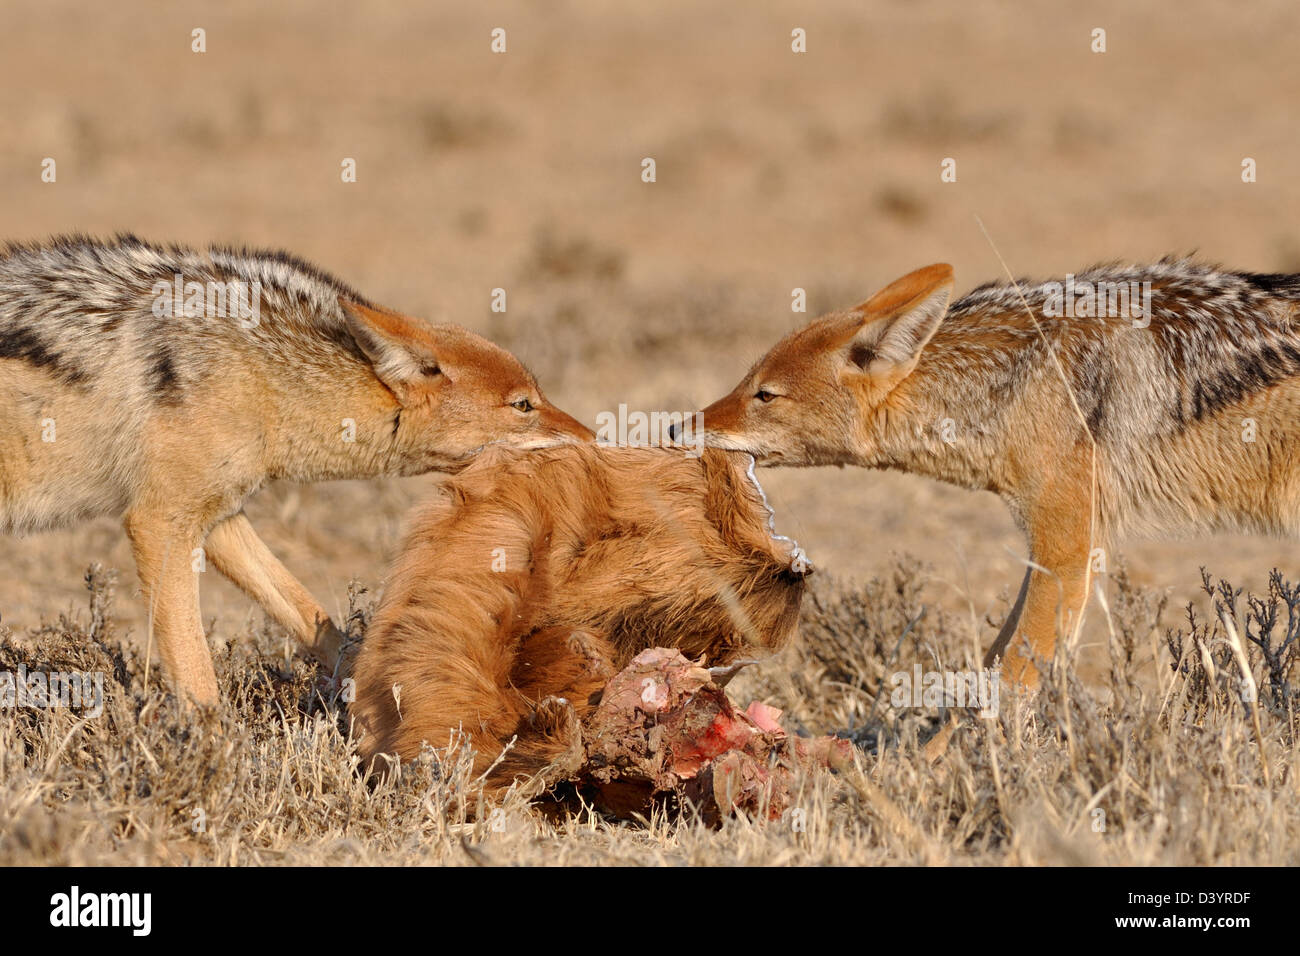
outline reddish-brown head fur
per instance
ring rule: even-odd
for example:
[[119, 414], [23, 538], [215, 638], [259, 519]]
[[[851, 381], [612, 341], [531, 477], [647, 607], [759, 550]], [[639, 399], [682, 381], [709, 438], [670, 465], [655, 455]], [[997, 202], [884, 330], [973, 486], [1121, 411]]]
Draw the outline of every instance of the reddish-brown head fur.
[[712, 446], [748, 451], [767, 464], [814, 465], [859, 463], [870, 450], [870, 419], [887, 404], [896, 387], [914, 370], [922, 348], [942, 320], [953, 286], [952, 268], [936, 263], [899, 279], [853, 310], [825, 315], [777, 343], [729, 394], [703, 410], [703, 441]]
[[341, 300], [351, 334], [400, 410], [395, 419], [396, 457], [403, 463], [392, 470], [411, 475], [435, 468], [453, 471], [486, 445], [502, 444], [518, 448], [535, 448], [563, 442], [594, 440], [594, 432], [548, 402], [531, 373], [512, 354], [470, 331], [454, 325], [432, 325], [404, 315]]

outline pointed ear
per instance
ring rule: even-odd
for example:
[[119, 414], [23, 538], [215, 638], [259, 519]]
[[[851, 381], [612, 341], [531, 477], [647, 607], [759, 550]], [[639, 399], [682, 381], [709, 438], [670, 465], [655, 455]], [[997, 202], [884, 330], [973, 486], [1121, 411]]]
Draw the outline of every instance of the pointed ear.
[[850, 343], [849, 360], [865, 372], [899, 381], [914, 369], [923, 348], [934, 334], [947, 310], [954, 282], [952, 266], [946, 264], [935, 264], [915, 271], [897, 280], [854, 309], [863, 319], [863, 324]]
[[371, 308], [339, 296], [339, 304], [345, 316], [347, 327], [358, 347], [370, 361], [377, 377], [402, 400], [409, 387], [427, 381], [442, 373], [426, 329], [413, 320], [397, 313]]

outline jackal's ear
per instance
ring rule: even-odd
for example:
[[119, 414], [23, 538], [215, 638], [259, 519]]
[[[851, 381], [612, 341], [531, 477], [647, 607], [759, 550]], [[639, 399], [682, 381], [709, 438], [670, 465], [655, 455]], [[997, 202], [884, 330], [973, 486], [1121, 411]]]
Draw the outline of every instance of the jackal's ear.
[[864, 371], [899, 381], [913, 370], [925, 345], [935, 333], [948, 307], [954, 281], [952, 266], [946, 264], [935, 264], [915, 271], [893, 282], [853, 310], [862, 316], [863, 324], [850, 342], [848, 359]]
[[398, 313], [372, 308], [341, 297], [338, 301], [343, 311], [349, 331], [360, 350], [370, 361], [377, 377], [401, 399], [410, 387], [440, 374], [439, 363], [429, 340], [429, 334], [419, 323]]

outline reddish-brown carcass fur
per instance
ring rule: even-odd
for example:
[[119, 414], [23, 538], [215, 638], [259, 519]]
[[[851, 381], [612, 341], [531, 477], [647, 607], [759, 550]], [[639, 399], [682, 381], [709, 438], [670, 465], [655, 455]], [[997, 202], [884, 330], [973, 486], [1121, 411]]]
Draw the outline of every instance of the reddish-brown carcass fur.
[[791, 567], [789, 545], [768, 533], [766, 508], [746, 472], [748, 456], [709, 449], [698, 459], [673, 449], [611, 447], [587, 444], [527, 452], [493, 448], [441, 488], [437, 497], [419, 513], [355, 661], [356, 699], [352, 706], [367, 764], [380, 754], [413, 757], [424, 743], [445, 747], [458, 728], [471, 738], [478, 771], [486, 770], [513, 736], [517, 741], [491, 777], [499, 784], [540, 769], [569, 749], [577, 722], [590, 713], [606, 681], [640, 651], [653, 646], [675, 647], [710, 666], [726, 664], [757, 648], [776, 648], [786, 643], [795, 631], [805, 581]]

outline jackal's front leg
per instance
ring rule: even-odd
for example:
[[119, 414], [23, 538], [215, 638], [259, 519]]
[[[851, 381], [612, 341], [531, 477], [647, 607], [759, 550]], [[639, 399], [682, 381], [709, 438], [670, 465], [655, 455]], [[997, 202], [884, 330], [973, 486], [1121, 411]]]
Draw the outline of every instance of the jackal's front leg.
[[301, 644], [331, 670], [337, 665], [343, 637], [318, 602], [279, 561], [255, 532], [245, 514], [241, 511], [214, 525], [206, 540], [206, 552], [218, 570], [261, 606], [271, 617], [289, 630]]
[[152, 642], [156, 644], [165, 670], [178, 694], [202, 705], [215, 705], [219, 697], [214, 668], [200, 619], [198, 574], [192, 563], [192, 555], [200, 540], [199, 529], [174, 522], [153, 511], [133, 511], [127, 515], [124, 524], [131, 543], [149, 612]]
[[[1031, 558], [1036, 566], [1028, 574], [1012, 617], [1024, 604], [1015, 633], [1002, 654], [1004, 680], [1027, 689], [1035, 689], [1039, 682], [1038, 666], [1045, 666], [1052, 660], [1058, 635], [1068, 635], [1080, 626], [1087, 596], [1091, 539], [1086, 506], [1081, 515], [1077, 512], [1041, 522], [1034, 527]], [[998, 647], [996, 643], [985, 663], [990, 663]]]

